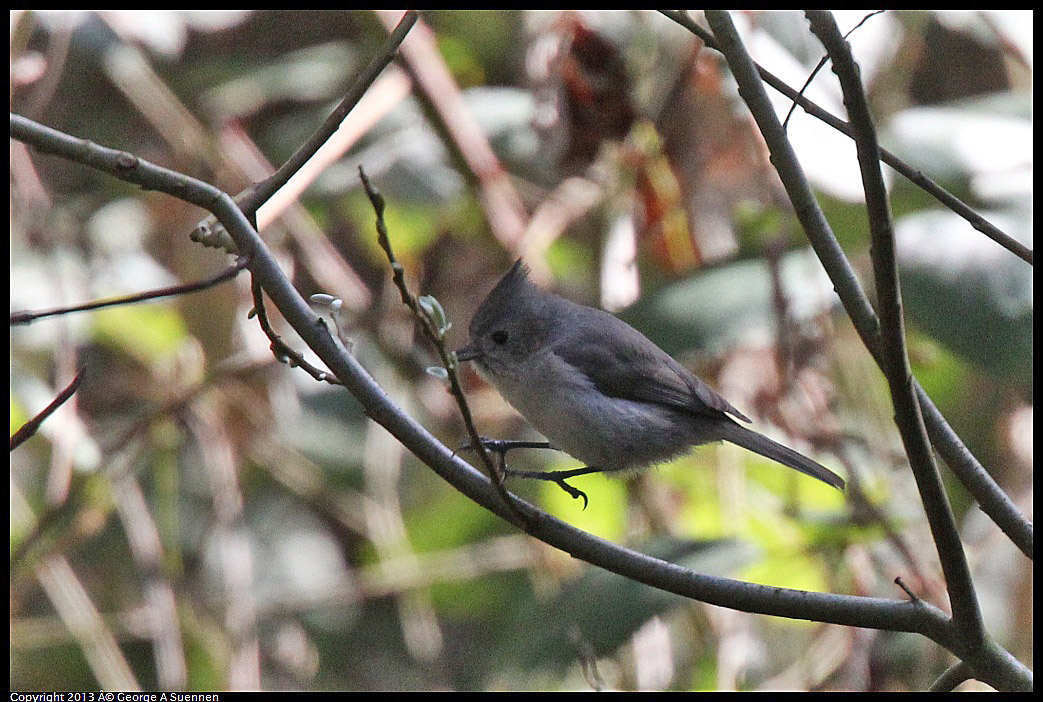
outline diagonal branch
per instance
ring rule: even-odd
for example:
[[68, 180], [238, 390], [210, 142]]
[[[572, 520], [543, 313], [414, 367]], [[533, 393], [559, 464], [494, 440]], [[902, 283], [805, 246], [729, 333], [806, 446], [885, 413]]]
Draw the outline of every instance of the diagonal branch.
[[954, 620], [962, 635], [975, 647], [985, 638], [984, 625], [959, 532], [933, 456], [914, 386], [905, 337], [904, 317], [890, 204], [880, 165], [880, 149], [872, 116], [854, 58], [831, 13], [810, 10], [805, 12], [814, 32], [825, 48], [840, 82], [855, 141], [865, 194], [871, 241], [871, 251], [879, 312], [882, 359], [881, 367], [889, 384], [897, 424], [921, 496], [949, 590]]
[[44, 421], [62, 405], [71, 398], [78, 388], [84, 376], [85, 369], [81, 368], [71, 383], [57, 395], [53, 401], [39, 413], [30, 419], [10, 437], [10, 450], [12, 451], [34, 435]]
[[[878, 320], [854, 270], [837, 241], [815, 198], [793, 150], [760, 81], [770, 75], [755, 64], [736, 39], [725, 47], [721, 37], [714, 38], [684, 15], [686, 26], [722, 53], [735, 53], [729, 62], [741, 94], [754, 117], [772, 155], [772, 162], [779, 174], [795, 212], [815, 252], [834, 284], [834, 288], [863, 342], [878, 364], [883, 364]], [[914, 379], [914, 385], [931, 440], [948, 466], [985, 512], [1027, 557], [1033, 558], [1033, 527], [951, 428], [925, 391]], [[805, 99], [787, 86], [785, 92], [800, 100]], [[850, 127], [830, 116], [844, 127], [841, 131], [850, 134]], [[786, 85], [771, 76], [775, 88]], [[667, 15], [680, 22], [672, 13]]]
[[359, 75], [341, 102], [312, 135], [276, 172], [254, 187], [240, 202], [241, 209], [249, 215], [254, 212], [283, 186], [330, 138], [347, 115], [362, 98], [380, 74], [394, 59], [401, 44], [418, 19], [416, 10], [408, 10], [401, 18], [382, 48]]
[[[347, 115], [359, 102], [382, 72], [396, 56], [399, 47], [419, 17], [414, 9], [405, 12], [381, 49], [359, 75], [341, 102], [299, 149], [269, 177], [247, 188], [236, 196], [235, 200], [243, 212], [250, 217], [296, 174], [337, 131]], [[218, 225], [217, 217], [210, 216], [200, 222], [190, 236], [192, 240], [209, 247], [226, 249], [231, 253], [237, 252], [228, 232]]]

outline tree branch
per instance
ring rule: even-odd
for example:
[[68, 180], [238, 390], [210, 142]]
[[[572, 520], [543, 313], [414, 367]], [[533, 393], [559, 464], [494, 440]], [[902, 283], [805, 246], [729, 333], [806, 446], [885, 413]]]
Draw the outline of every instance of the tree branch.
[[237, 276], [246, 266], [247, 260], [240, 256], [234, 263], [223, 271], [209, 278], [191, 283], [177, 285], [137, 294], [104, 300], [100, 300], [73, 306], [37, 311], [26, 311], [18, 312], [10, 314], [10, 325], [28, 324], [38, 319], [113, 306], [138, 303], [155, 299], [192, 293], [208, 289]]
[[853, 133], [865, 194], [871, 241], [870, 253], [873, 265], [881, 332], [882, 369], [889, 384], [896, 422], [922, 499], [946, 580], [956, 625], [973, 646], [980, 645], [985, 636], [984, 626], [957, 526], [934, 459], [913, 384], [905, 337], [904, 317], [890, 204], [880, 165], [880, 149], [872, 116], [854, 58], [831, 13], [810, 10], [805, 13], [815, 34], [825, 47], [841, 86]]
[[51, 403], [17, 430], [10, 438], [10, 450], [12, 451], [34, 435], [45, 420], [63, 404], [71, 398], [78, 388], [84, 376], [85, 369], [81, 368], [71, 383], [57, 395]]
[[929, 691], [934, 692], [951, 692], [960, 684], [968, 680], [973, 679], [973, 673], [965, 662], [961, 661], [956, 663], [948, 669], [930, 686]]
[[[812, 247], [833, 282], [835, 290], [861, 338], [879, 366], [883, 363], [879, 334], [879, 322], [860, 283], [816, 201], [802, 169], [760, 81], [758, 68], [735, 37], [735, 48], [728, 51], [738, 54], [728, 60], [742, 96], [757, 122], [798, 219], [808, 236]], [[1033, 527], [954, 432], [926, 393], [914, 379], [914, 384], [928, 430], [937, 450], [955, 475], [988, 515], [1028, 558], [1033, 558]], [[715, 47], [724, 54], [721, 38], [710, 37]]]
[[[467, 497], [544, 542], [592, 564], [648, 585], [707, 603], [748, 612], [846, 625], [923, 634], [946, 648], [960, 650], [946, 615], [928, 603], [810, 592], [754, 584], [699, 573], [623, 547], [572, 527], [519, 499], [514, 506], [527, 516], [523, 520], [503, 502], [497, 489], [487, 477], [462, 460], [392, 402], [386, 393], [354, 358], [343, 351], [326, 326], [301, 297], [233, 199], [213, 186], [155, 165], [127, 153], [102, 147], [12, 115], [12, 135], [45, 151], [97, 168], [121, 179], [167, 193], [209, 210], [232, 236], [239, 250], [249, 257], [248, 268], [287, 321], [365, 409], [367, 415], [384, 427], [411, 452]], [[1023, 687], [1031, 684], [1029, 673], [1001, 649], [984, 652]]]
[[379, 244], [387, 256], [393, 275], [393, 280], [400, 293], [402, 301], [411, 311], [429, 341], [435, 346], [447, 375], [451, 392], [461, 413], [471, 444], [481, 460], [486, 471], [505, 503], [513, 509], [520, 519], [525, 516], [514, 508], [514, 498], [504, 487], [504, 474], [500, 467], [493, 463], [474, 425], [473, 418], [457, 373], [458, 363], [455, 354], [446, 347], [445, 336], [448, 326], [443, 313], [439, 312], [442, 318], [437, 324], [421, 306], [420, 302], [409, 290], [405, 282], [403, 266], [396, 259], [389, 237], [384, 216], [385, 206], [384, 197], [374, 188], [361, 165], [358, 172], [364, 188], [374, 210]]
[[247, 215], [252, 214], [284, 185], [329, 139], [338, 129], [346, 116], [362, 98], [380, 74], [394, 59], [401, 44], [418, 19], [418, 11], [408, 10], [403, 15], [379, 52], [359, 75], [341, 102], [309, 139], [281, 166], [270, 176], [255, 186], [241, 201], [240, 206]]
[[[776, 168], [812, 245], [833, 281], [835, 288], [865, 344], [886, 373], [890, 367], [880, 348], [882, 341], [879, 321], [873, 312], [850, 265], [835, 239], [813, 195], [794, 152], [768, 99], [754, 64], [742, 44], [727, 12], [707, 10], [706, 14], [719, 45], [727, 60], [739, 87], [740, 94], [751, 110], [770, 150], [772, 163]], [[978, 646], [959, 635], [965, 633], [954, 628], [953, 651], [970, 664], [980, 678], [1002, 688], [1031, 689], [1031, 673], [1006, 652], [983, 639]], [[962, 586], [958, 572], [953, 574], [958, 588]], [[957, 538], [955, 547], [962, 553], [962, 545]], [[950, 572], [946, 570], [947, 581], [951, 589]], [[943, 565], [950, 554], [942, 553]], [[908, 375], [910, 391], [914, 381]], [[985, 665], [982, 656], [988, 656], [989, 663]], [[918, 460], [919, 456], [913, 455], [910, 460]]]
[[[356, 106], [381, 73], [394, 59], [400, 46], [419, 17], [414, 9], [405, 12], [379, 52], [359, 75], [341, 102], [299, 149], [269, 177], [247, 188], [236, 196], [235, 200], [248, 218], [254, 216], [259, 208], [266, 202], [304, 166], [340, 127], [347, 114]], [[238, 253], [225, 230], [218, 227], [216, 217], [209, 217], [201, 221], [191, 235], [192, 240], [210, 247], [227, 249], [230, 253]]]

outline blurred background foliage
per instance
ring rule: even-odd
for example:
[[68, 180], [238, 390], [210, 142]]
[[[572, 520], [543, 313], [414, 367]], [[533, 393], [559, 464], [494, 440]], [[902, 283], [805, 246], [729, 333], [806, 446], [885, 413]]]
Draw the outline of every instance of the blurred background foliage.
[[[11, 329], [11, 431], [15, 431], [86, 367], [80, 392], [11, 458], [11, 684], [14, 689], [162, 688], [215, 689], [922, 689], [951, 663], [947, 653], [920, 637], [753, 616], [689, 602], [587, 566], [520, 534], [452, 490], [364, 415], [350, 395], [276, 362], [253, 319], [247, 275], [208, 291], [151, 303], [48, 318]], [[386, 197], [392, 242], [415, 292], [437, 296], [453, 321], [452, 344], [460, 347], [477, 303], [515, 257], [523, 254], [540, 282], [580, 301], [614, 310], [708, 380], [768, 432], [850, 477], [847, 497], [731, 446], [709, 447], [627, 481], [594, 476], [575, 481], [591, 498], [588, 510], [550, 483], [511, 487], [581, 529], [706, 572], [788, 587], [900, 598], [896, 576], [934, 605], [948, 607], [934, 549], [893, 422], [886, 385], [861, 345], [802, 235], [721, 58], [668, 19], [651, 12], [440, 11], [424, 13], [402, 52], [337, 134], [343, 138], [291, 199], [261, 214], [262, 232], [301, 292], [338, 295], [354, 354], [395, 400], [451, 447], [465, 440], [458, 412], [440, 381], [423, 370], [436, 361], [393, 290], [356, 171], [361, 164]], [[11, 14], [11, 99], [14, 112], [238, 192], [283, 162], [325, 118], [398, 20], [391, 12], [17, 12]], [[872, 17], [850, 37], [887, 147], [958, 195], [1006, 232], [1031, 245], [1031, 11], [889, 12]], [[914, 369], [930, 396], [1014, 501], [1031, 514], [1032, 269], [898, 176], [891, 182]], [[11, 143], [11, 310], [50, 308], [207, 278], [230, 258], [188, 241], [198, 209]], [[1031, 666], [1032, 567], [947, 475], [990, 633]], [[852, 142], [797, 109], [788, 131], [842, 246], [868, 281], [868, 233]], [[753, 57], [796, 88], [823, 54], [798, 12], [737, 13]], [[493, 437], [536, 438], [495, 392], [469, 371], [464, 377], [479, 431]], [[838, 88], [827, 66], [805, 94], [843, 116]], [[515, 466], [575, 467], [564, 454], [512, 453]], [[865, 15], [842, 11], [837, 19], [846, 32]]]

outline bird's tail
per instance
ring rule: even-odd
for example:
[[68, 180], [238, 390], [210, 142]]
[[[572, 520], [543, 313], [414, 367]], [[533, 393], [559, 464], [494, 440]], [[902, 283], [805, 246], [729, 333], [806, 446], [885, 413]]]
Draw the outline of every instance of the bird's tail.
[[846, 484], [842, 478], [818, 463], [772, 440], [765, 436], [733, 422], [725, 426], [722, 439], [754, 452], [800, 472], [820, 480], [842, 491]]

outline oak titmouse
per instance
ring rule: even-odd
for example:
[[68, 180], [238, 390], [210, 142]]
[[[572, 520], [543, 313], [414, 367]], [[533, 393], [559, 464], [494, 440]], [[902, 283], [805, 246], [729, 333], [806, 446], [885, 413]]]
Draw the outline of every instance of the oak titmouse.
[[843, 490], [844, 480], [818, 463], [736, 422], [728, 414], [748, 422], [748, 418], [637, 330], [605, 311], [583, 306], [538, 288], [528, 278], [528, 269], [519, 259], [481, 304], [470, 325], [470, 343], [456, 353], [459, 361], [475, 361], [481, 374], [497, 388], [504, 398], [556, 447], [591, 467], [607, 472], [641, 468], [673, 458], [693, 446], [726, 440]]

